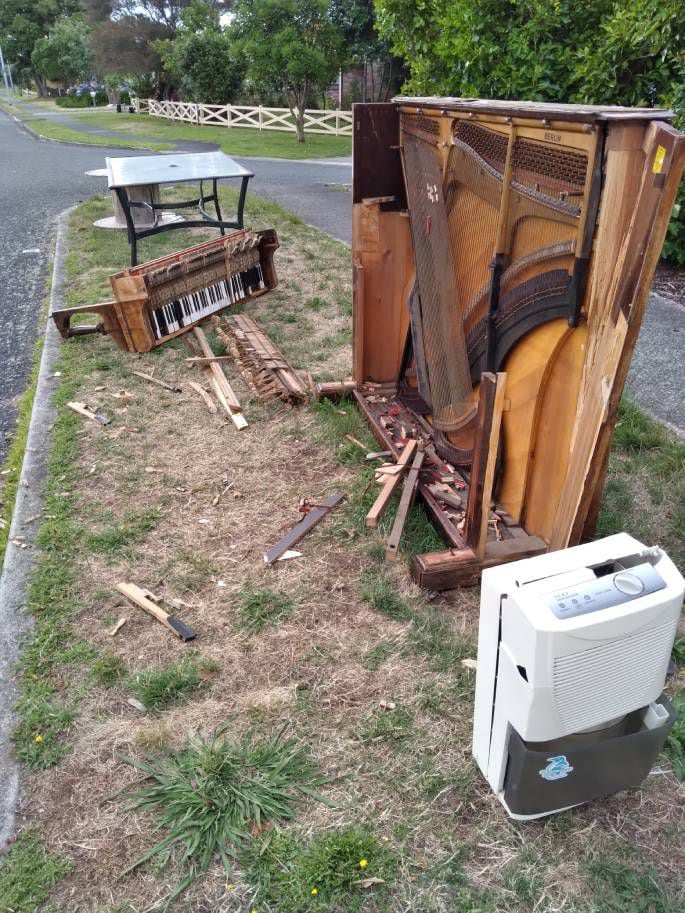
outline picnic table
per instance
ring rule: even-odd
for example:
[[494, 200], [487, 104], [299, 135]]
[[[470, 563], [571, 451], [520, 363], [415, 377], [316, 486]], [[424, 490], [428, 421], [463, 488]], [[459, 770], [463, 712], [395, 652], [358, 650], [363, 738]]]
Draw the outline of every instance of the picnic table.
[[[243, 228], [244, 205], [248, 182], [253, 174], [225, 153], [218, 152], [170, 154], [106, 158], [108, 186], [116, 195], [125, 218], [131, 252], [131, 266], [137, 265], [137, 243], [139, 239], [178, 228], [214, 226], [224, 235], [226, 228]], [[218, 182], [222, 179], [240, 179], [240, 189], [235, 219], [226, 220], [222, 217], [218, 193]], [[199, 196], [190, 200], [161, 203], [160, 186], [180, 183], [199, 183]], [[168, 210], [196, 208], [200, 217], [173, 221], [164, 220], [161, 216]], [[211, 182], [211, 192], [205, 192], [204, 182]], [[214, 215], [207, 212], [206, 206], [213, 203]]]

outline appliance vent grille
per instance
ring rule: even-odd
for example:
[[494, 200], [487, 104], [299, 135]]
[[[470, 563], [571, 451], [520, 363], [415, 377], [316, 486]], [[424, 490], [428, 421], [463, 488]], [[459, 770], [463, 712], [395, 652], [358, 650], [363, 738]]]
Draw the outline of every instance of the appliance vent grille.
[[554, 693], [556, 705], [565, 730], [570, 733], [597, 725], [646, 705], [658, 695], [663, 686], [677, 621], [670, 620], [647, 631], [643, 630], [583, 651], [555, 658], [553, 669]]

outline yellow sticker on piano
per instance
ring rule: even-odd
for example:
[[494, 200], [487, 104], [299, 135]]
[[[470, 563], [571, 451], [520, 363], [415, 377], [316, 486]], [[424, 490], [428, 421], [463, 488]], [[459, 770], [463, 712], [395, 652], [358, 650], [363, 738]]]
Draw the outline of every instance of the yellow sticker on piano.
[[666, 154], [666, 148], [660, 145], [657, 148], [654, 159], [652, 169], [653, 173], [658, 174], [662, 172], [664, 162]]

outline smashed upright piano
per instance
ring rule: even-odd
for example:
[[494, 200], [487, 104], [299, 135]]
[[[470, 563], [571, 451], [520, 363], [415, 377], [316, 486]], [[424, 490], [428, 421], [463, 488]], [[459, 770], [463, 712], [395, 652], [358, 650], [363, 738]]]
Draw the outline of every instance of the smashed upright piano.
[[685, 136], [669, 126], [670, 111], [448, 98], [400, 98], [386, 104], [361, 104], [354, 107], [353, 235], [354, 305], [353, 374], [356, 398], [378, 439], [397, 456], [408, 426], [425, 437], [435, 478], [458, 478], [466, 508], [459, 524], [425, 477], [418, 490], [446, 541], [446, 550], [415, 556], [411, 571], [419, 583], [436, 590], [474, 583], [483, 567], [574, 544], [594, 532], [617, 410], [685, 160]]

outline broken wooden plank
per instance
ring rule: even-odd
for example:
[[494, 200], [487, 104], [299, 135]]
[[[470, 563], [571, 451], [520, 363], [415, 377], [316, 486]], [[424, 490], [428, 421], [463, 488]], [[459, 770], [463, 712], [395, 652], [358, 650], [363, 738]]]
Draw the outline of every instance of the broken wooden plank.
[[194, 381], [189, 381], [188, 385], [201, 397], [211, 414], [217, 414], [217, 408], [210, 394], [198, 383]]
[[202, 369], [204, 375], [211, 386], [217, 399], [238, 430], [242, 430], [248, 426], [247, 421], [241, 412], [234, 411], [225, 395], [224, 390], [220, 382], [212, 372], [210, 367]]
[[194, 336], [202, 352], [202, 356], [210, 360], [207, 366], [206, 370], [210, 371], [214, 379], [214, 387], [220, 387], [224, 397], [233, 412], [241, 412], [242, 410], [240, 403], [229, 383], [222, 369], [220, 364], [213, 360], [214, 354], [206, 338], [204, 333], [199, 327], [195, 327], [193, 331]]
[[391, 532], [386, 545], [385, 557], [386, 561], [396, 560], [398, 547], [401, 539], [409, 510], [414, 499], [418, 484], [419, 474], [425, 454], [422, 446], [416, 452], [410, 469], [405, 479], [402, 494]]
[[152, 375], [138, 371], [132, 371], [133, 374], [145, 380], [171, 392], [182, 392], [182, 388], [179, 386], [170, 384], [157, 378]]
[[72, 401], [67, 403], [67, 407], [76, 414], [102, 425], [107, 425], [110, 421], [108, 417], [100, 413], [96, 413], [87, 407], [85, 403]]
[[[366, 526], [371, 528], [377, 526], [379, 519], [386, 508], [399, 481], [400, 475], [391, 475], [384, 481], [383, 486], [376, 500], [367, 514], [365, 522]], [[410, 440], [400, 455], [397, 465], [403, 470], [407, 467], [417, 445], [416, 440]]]
[[480, 395], [478, 410], [478, 423], [471, 474], [469, 496], [466, 517], [466, 542], [474, 551], [478, 560], [482, 560], [485, 552], [496, 461], [499, 442], [506, 377], [505, 373], [484, 372], [481, 376]]
[[116, 584], [116, 589], [129, 600], [149, 614], [166, 627], [176, 636], [184, 642], [194, 639], [196, 635], [194, 631], [176, 616], [167, 612], [158, 604], [160, 600], [153, 593], [134, 584], [122, 582]]
[[346, 498], [346, 494], [338, 492], [328, 497], [319, 505], [314, 506], [299, 523], [298, 523], [284, 536], [264, 554], [264, 560], [267, 565], [271, 565], [282, 555], [296, 544], [334, 508]]

